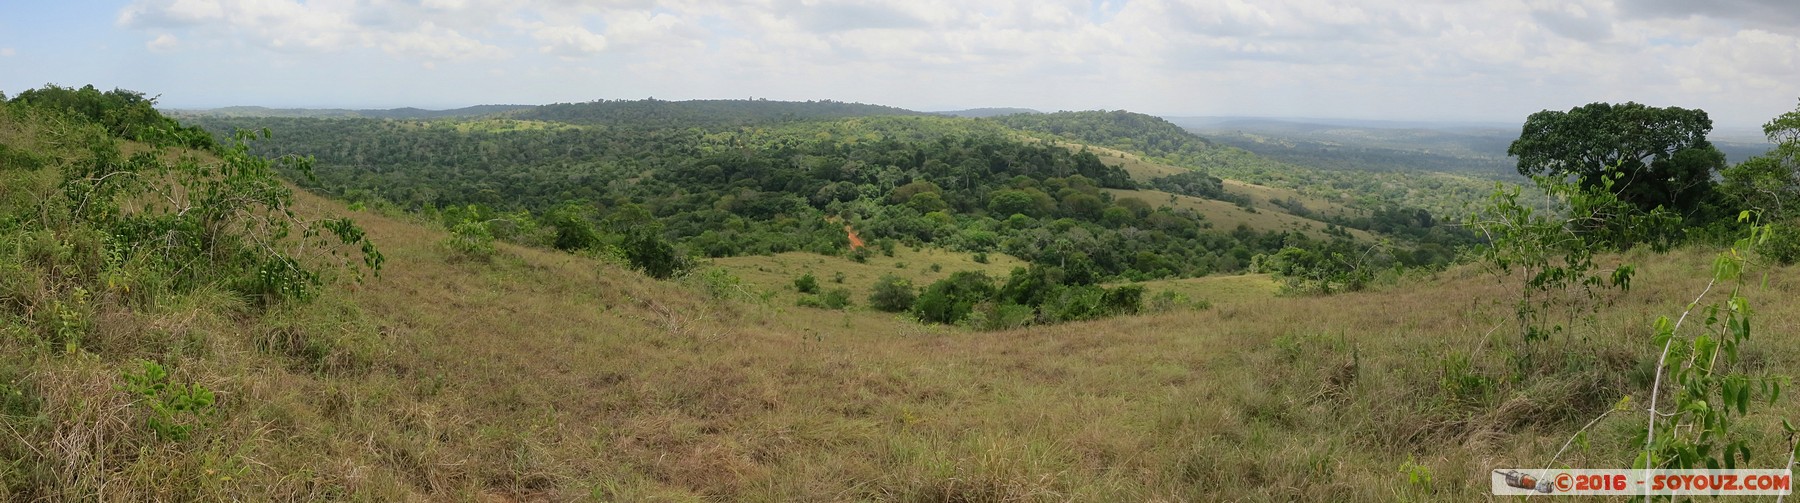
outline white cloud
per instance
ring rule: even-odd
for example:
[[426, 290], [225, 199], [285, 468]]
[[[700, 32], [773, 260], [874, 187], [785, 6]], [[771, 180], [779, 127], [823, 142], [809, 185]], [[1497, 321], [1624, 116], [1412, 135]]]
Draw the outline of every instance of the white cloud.
[[[139, 0], [122, 9], [118, 17], [118, 25], [138, 29], [183, 30], [197, 38], [228, 40], [283, 52], [336, 52], [361, 48], [376, 48], [401, 57], [453, 60], [503, 57], [507, 51], [430, 20], [407, 15], [407, 7], [385, 2], [361, 3], [350, 0], [315, 0], [304, 2], [293, 0]], [[464, 3], [430, 2], [432, 7], [454, 10]]]
[[1735, 9], [1682, 0], [1247, 0], [1135, 0], [1097, 4], [1088, 0], [537, 0], [134, 0], [118, 12], [118, 25], [144, 31], [150, 45], [177, 52], [207, 47], [252, 48], [296, 54], [356, 54], [418, 63], [491, 60], [509, 74], [546, 79], [540, 94], [580, 99], [645, 95], [707, 97], [752, 95], [794, 99], [835, 98], [918, 107], [1010, 104], [1049, 108], [1127, 108], [1164, 113], [1376, 114], [1400, 117], [1441, 116], [1516, 118], [1541, 108], [1563, 108], [1598, 100], [1655, 102], [1720, 110], [1758, 123], [1800, 93], [1800, 22], [1800, 4], [1787, 0], [1719, 0]]
[[0, 47], [0, 57], [10, 57], [15, 55], [16, 53], [14, 49], [10, 47]]
[[541, 52], [569, 58], [599, 54], [607, 48], [607, 37], [593, 33], [582, 27], [576, 26], [543, 26], [532, 30], [532, 37], [542, 44], [539, 48]]
[[174, 36], [165, 33], [159, 35], [150, 41], [146, 43], [146, 47], [151, 51], [160, 52], [171, 50], [179, 44], [179, 40]]

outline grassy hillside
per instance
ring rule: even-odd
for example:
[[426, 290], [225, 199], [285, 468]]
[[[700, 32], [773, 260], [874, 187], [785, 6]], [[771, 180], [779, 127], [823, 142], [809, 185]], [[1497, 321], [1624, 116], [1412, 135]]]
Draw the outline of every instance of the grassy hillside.
[[[1166, 206], [1176, 209], [1188, 209], [1205, 216], [1207, 222], [1217, 229], [1233, 230], [1240, 226], [1261, 231], [1286, 231], [1306, 234], [1318, 239], [1332, 238], [1323, 232], [1329, 223], [1297, 216], [1271, 207], [1265, 203], [1261, 208], [1246, 208], [1229, 202], [1200, 198], [1154, 190], [1132, 190], [1108, 189], [1116, 198], [1137, 198], [1158, 206]], [[1350, 234], [1360, 240], [1375, 239], [1372, 233], [1356, 229], [1346, 229]]]
[[[700, 276], [666, 282], [584, 256], [502, 244], [492, 263], [465, 261], [442, 246], [448, 235], [432, 223], [362, 211], [303, 192], [295, 195], [296, 216], [350, 214], [387, 257], [379, 278], [327, 283], [313, 301], [261, 305], [224, 285], [206, 284], [140, 299], [96, 247], [55, 215], [64, 172], [93, 162], [82, 143], [100, 141], [94, 129], [43, 116], [0, 112], [0, 228], [39, 231], [0, 233], [0, 441], [0, 500], [500, 501], [1366, 501], [1483, 499], [1492, 468], [1523, 466], [1623, 467], [1641, 445], [1642, 409], [1606, 413], [1625, 396], [1643, 404], [1655, 355], [1650, 319], [1676, 313], [1705, 287], [1714, 249], [1606, 258], [1640, 264], [1633, 287], [1592, 318], [1547, 341], [1524, 344], [1510, 322], [1519, 278], [1497, 279], [1468, 266], [1380, 290], [1321, 297], [1273, 297], [1258, 276], [1180, 281], [1211, 308], [985, 333], [911, 323], [882, 312], [802, 309], [718, 289]], [[1800, 364], [1800, 269], [1755, 268], [1768, 282], [1745, 292], [1756, 311], [1756, 338], [1742, 348], [1753, 374], [1785, 374]], [[152, 399], [130, 390], [146, 359], [167, 367], [167, 385], [210, 389], [217, 400], [201, 414], [174, 413], [167, 418], [192, 430], [178, 440], [155, 432]], [[1787, 447], [1774, 418], [1800, 414], [1790, 395], [1740, 421], [1760, 466], [1773, 466]], [[873, 275], [888, 264], [820, 265], [809, 256], [780, 255], [763, 266], [773, 282], [803, 269]], [[930, 261], [962, 267], [955, 257], [897, 253], [911, 271]], [[1578, 443], [1568, 439], [1601, 414]]]
[[[1231, 229], [1241, 224], [1260, 231], [1305, 230], [1311, 225], [1310, 234], [1316, 237], [1325, 236], [1319, 232], [1329, 224], [1322, 220], [1292, 214], [1287, 209], [1269, 202], [1293, 200], [1320, 216], [1339, 217], [1360, 214], [1345, 204], [1344, 198], [1327, 198], [1303, 193], [1294, 189], [1264, 186], [1225, 178], [1222, 182], [1226, 193], [1241, 197], [1247, 203], [1242, 205], [1224, 201], [1176, 194], [1174, 207], [1192, 209], [1203, 215], [1218, 228]], [[1031, 141], [1046, 141], [1076, 151], [1085, 149], [1094, 153], [1104, 164], [1122, 169], [1142, 184], [1161, 177], [1191, 172], [1193, 170], [1147, 159], [1141, 155], [1105, 147], [1055, 140], [1045, 140], [1026, 136]], [[1164, 191], [1109, 189], [1115, 197], [1135, 197], [1157, 205], [1165, 205], [1170, 195]], [[1353, 230], [1359, 237], [1366, 238], [1371, 234], [1361, 230]], [[1256, 209], [1257, 213], [1250, 213], [1245, 207]]]

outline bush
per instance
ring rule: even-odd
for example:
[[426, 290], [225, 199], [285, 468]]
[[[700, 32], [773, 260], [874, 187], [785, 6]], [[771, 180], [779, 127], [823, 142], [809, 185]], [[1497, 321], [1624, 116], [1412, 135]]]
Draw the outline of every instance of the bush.
[[948, 324], [954, 324], [968, 317], [976, 304], [994, 299], [997, 292], [992, 280], [982, 272], [962, 271], [954, 273], [951, 277], [933, 283], [918, 297], [911, 311], [923, 321]]
[[627, 259], [633, 266], [653, 278], [666, 279], [682, 274], [693, 266], [692, 261], [655, 230], [635, 230], [628, 235], [622, 248]]
[[878, 280], [869, 299], [870, 306], [881, 311], [892, 312], [903, 312], [912, 308], [917, 298], [910, 281], [891, 274], [882, 277]]
[[1029, 325], [1034, 321], [1035, 312], [1031, 307], [1010, 303], [997, 303], [989, 301], [978, 304], [965, 322], [969, 327], [979, 330], [1001, 330], [1019, 328]]
[[456, 225], [444, 242], [445, 247], [453, 253], [455, 258], [485, 262], [491, 260], [495, 252], [495, 238], [484, 222], [467, 220]]
[[1796, 228], [1795, 224], [1800, 224], [1800, 220], [1779, 224], [1771, 224], [1765, 236], [1765, 240], [1756, 247], [1756, 251], [1765, 257], [1782, 265], [1791, 265], [1800, 260], [1800, 228]]
[[819, 285], [815, 276], [809, 272], [797, 278], [793, 283], [795, 288], [798, 292], [806, 294], [815, 294], [819, 292]]
[[820, 296], [820, 302], [822, 306], [828, 309], [844, 309], [850, 305], [850, 297], [851, 293], [848, 289], [840, 288], [827, 291]]

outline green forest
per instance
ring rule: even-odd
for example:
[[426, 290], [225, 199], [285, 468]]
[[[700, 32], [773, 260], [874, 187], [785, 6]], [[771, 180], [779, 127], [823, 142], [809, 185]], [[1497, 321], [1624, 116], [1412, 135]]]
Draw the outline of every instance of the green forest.
[[[1245, 203], [1201, 168], [1212, 150], [1206, 142], [1154, 117], [1125, 113], [1116, 125], [1096, 130], [1097, 138], [1160, 137], [1139, 151], [1195, 170], [1140, 182], [1088, 151], [1025, 141], [1014, 117], [1039, 118], [1034, 126], [1089, 131], [1091, 114], [1008, 116], [990, 120], [921, 116], [884, 107], [830, 102], [798, 103], [751, 101], [668, 102], [650, 100], [553, 105], [476, 119], [415, 121], [344, 118], [197, 118], [195, 123], [218, 134], [263, 128], [274, 134], [255, 146], [259, 154], [311, 157], [311, 175], [296, 178], [303, 186], [352, 201], [429, 214], [451, 229], [466, 221], [482, 223], [498, 239], [544, 247], [642, 257], [671, 253], [678, 257], [652, 260], [659, 275], [679, 274], [689, 256], [726, 257], [800, 251], [854, 257], [906, 247], [935, 247], [976, 254], [1005, 253], [1033, 264], [998, 282], [1016, 286], [1033, 281], [1064, 287], [1098, 311], [1099, 284], [1244, 272], [1264, 256], [1302, 253], [1341, 287], [1358, 288], [1381, 270], [1443, 266], [1473, 235], [1443, 226], [1423, 210], [1380, 208], [1365, 217], [1336, 219], [1329, 223], [1380, 232], [1393, 238], [1389, 244], [1357, 243], [1345, 234], [1325, 239], [1298, 232], [1217, 227], [1200, 213], [1138, 198], [1118, 198], [1103, 189], [1163, 188], [1179, 194]], [[1044, 295], [996, 297], [1004, 305], [1041, 306]], [[850, 250], [845, 224], [869, 242], [869, 249]], [[1103, 145], [1136, 149], [1130, 142], [1095, 141]], [[1039, 320], [1067, 319], [1039, 311]]]

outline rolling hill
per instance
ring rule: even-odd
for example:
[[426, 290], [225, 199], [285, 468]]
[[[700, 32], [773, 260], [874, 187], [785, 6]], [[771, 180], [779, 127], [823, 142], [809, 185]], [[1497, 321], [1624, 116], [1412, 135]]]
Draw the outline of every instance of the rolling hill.
[[[1231, 498], [1252, 501], [1466, 501], [1491, 497], [1488, 480], [1496, 467], [1624, 467], [1641, 451], [1657, 355], [1654, 318], [1677, 315], [1711, 287], [1717, 247], [1700, 244], [1661, 254], [1644, 247], [1598, 258], [1603, 266], [1637, 265], [1630, 290], [1607, 296], [1589, 316], [1570, 310], [1567, 330], [1547, 340], [1525, 341], [1510, 301], [1527, 278], [1496, 275], [1477, 264], [1413, 271], [1363, 291], [1324, 296], [1280, 296], [1266, 275], [1227, 275], [1146, 282], [1205, 302], [1102, 319], [981, 332], [868, 309], [859, 294], [848, 309], [814, 309], [785, 302], [792, 274], [846, 272], [846, 286], [892, 269], [922, 281], [962, 267], [1005, 267], [939, 251], [900, 249], [891, 258], [794, 253], [724, 258], [677, 279], [655, 279], [609, 255], [501, 243], [482, 261], [455, 248], [468, 228], [424, 215], [331, 199], [283, 183], [240, 150], [160, 147], [125, 139], [78, 115], [0, 102], [0, 431], [0, 500], [502, 501], [1183, 501]], [[1754, 306], [1756, 337], [1737, 347], [1754, 378], [1781, 377], [1800, 363], [1800, 269], [1754, 263], [1741, 301]], [[1800, 413], [1800, 403], [1759, 392], [1749, 414], [1731, 416], [1757, 467], [1779, 462], [1793, 448], [1778, 419]], [[357, 232], [380, 250], [379, 275], [328, 251], [366, 257], [371, 249], [328, 242], [289, 264], [266, 259], [295, 241], [265, 232], [277, 221], [320, 222]], [[285, 266], [322, 272], [308, 297], [266, 287], [293, 282]], [[286, 203], [218, 213], [240, 193], [277, 196]], [[242, 192], [193, 190], [232, 180], [250, 180]], [[201, 214], [250, 225], [185, 225]], [[164, 175], [185, 189], [162, 192], [152, 183]]]

